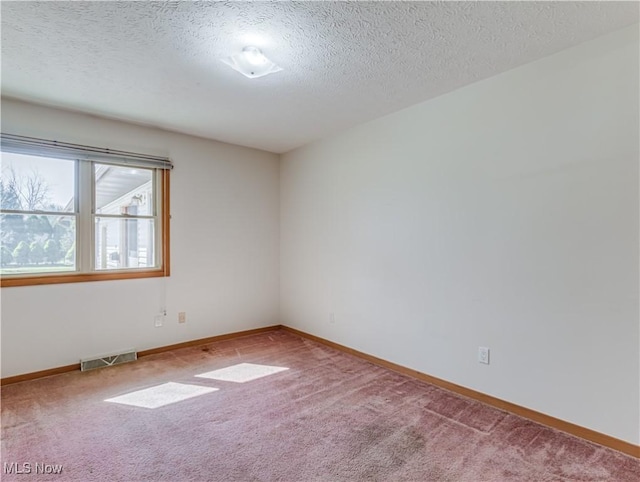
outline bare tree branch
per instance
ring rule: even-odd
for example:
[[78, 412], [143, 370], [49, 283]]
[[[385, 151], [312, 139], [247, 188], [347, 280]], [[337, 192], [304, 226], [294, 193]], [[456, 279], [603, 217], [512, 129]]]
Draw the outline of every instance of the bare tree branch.
[[49, 197], [49, 188], [48, 184], [41, 174], [35, 169], [33, 169], [30, 175], [26, 178], [25, 185], [26, 195], [25, 199], [28, 211], [29, 210], [43, 209]]
[[19, 205], [13, 209], [28, 210], [34, 210], [43, 209], [49, 198], [49, 185], [42, 175], [35, 168], [28, 176], [21, 176], [17, 174], [13, 166], [4, 172], [2, 177], [3, 197], [7, 199], [14, 198]]

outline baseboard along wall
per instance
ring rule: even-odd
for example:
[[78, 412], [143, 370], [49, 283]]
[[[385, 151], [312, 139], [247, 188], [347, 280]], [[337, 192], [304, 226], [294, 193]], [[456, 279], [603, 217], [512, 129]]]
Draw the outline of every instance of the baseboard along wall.
[[311, 334], [282, 325], [281, 329], [299, 336], [361, 358], [379, 366], [389, 369], [431, 384], [455, 393], [505, 411], [512, 413], [541, 424], [635, 457], [640, 459], [640, 446], [613, 437], [533, 410], [447, 381], [388, 361], [353, 349]]
[[[247, 336], [280, 329], [282, 325], [273, 325], [271, 326], [218, 335], [189, 341], [140, 351], [136, 354], [138, 358], [184, 348], [203, 345], [219, 341]], [[13, 376], [0, 379], [0, 386], [12, 384], [64, 373], [80, 370], [80, 363], [69, 365]]]
[[[203, 345], [219, 341], [278, 330], [283, 330], [287, 332], [362, 359], [374, 364], [439, 387], [490, 406], [512, 413], [541, 424], [618, 451], [640, 459], [640, 446], [619, 439], [548, 415], [474, 390], [365, 353], [314, 335], [283, 325], [274, 325], [265, 327], [220, 335], [149, 349], [138, 352], [138, 358], [188, 347]], [[27, 381], [73, 371], [80, 370], [80, 363], [69, 365], [0, 379], [0, 385], [5, 385]]]

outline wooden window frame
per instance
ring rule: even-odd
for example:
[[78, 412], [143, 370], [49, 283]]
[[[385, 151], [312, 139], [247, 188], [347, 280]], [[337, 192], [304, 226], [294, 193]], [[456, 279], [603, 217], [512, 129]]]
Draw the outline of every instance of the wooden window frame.
[[159, 169], [162, 189], [161, 196], [161, 211], [160, 215], [161, 223], [161, 256], [159, 268], [103, 271], [63, 273], [7, 276], [0, 276], [0, 287], [36, 286], [41, 285], [97, 281], [118, 280], [163, 277], [170, 277], [170, 171], [166, 169]]

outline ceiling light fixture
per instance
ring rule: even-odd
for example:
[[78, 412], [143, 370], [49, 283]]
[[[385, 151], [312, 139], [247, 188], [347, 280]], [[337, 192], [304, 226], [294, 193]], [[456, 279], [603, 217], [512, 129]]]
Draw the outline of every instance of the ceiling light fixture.
[[242, 51], [226, 58], [220, 60], [234, 69], [249, 78], [256, 78], [281, 71], [283, 69], [268, 59], [259, 48], [251, 46], [246, 46]]

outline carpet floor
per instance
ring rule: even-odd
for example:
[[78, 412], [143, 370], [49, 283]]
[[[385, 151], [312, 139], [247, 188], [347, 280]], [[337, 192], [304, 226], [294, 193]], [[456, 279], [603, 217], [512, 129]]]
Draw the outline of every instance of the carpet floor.
[[613, 451], [451, 393], [283, 331], [276, 331], [148, 356], [136, 362], [88, 372], [74, 372], [6, 386], [2, 388], [2, 481], [19, 481], [305, 481], [615, 481], [640, 481], [640, 460]]

